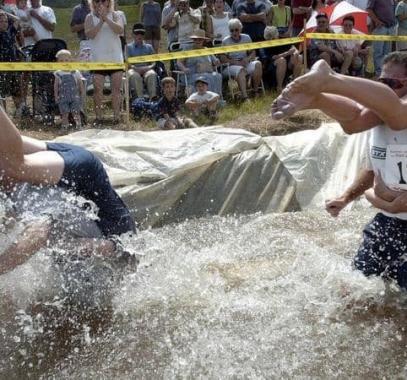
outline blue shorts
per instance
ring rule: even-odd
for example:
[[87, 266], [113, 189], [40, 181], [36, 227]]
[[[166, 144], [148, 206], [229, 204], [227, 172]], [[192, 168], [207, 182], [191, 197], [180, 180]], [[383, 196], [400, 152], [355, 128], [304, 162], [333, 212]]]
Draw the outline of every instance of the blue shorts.
[[92, 153], [81, 147], [69, 144], [59, 143], [47, 143], [47, 149], [51, 151], [56, 151], [64, 160], [64, 171], [61, 180], [57, 185], [80, 196], [95, 203], [98, 208], [97, 214], [99, 218], [97, 223], [104, 236], [118, 235], [130, 231], [135, 231], [135, 223], [127, 207], [111, 185], [107, 174], [100, 160]]
[[401, 288], [407, 289], [407, 220], [400, 219], [386, 216], [380, 213], [378, 213], [371, 222], [366, 225], [363, 231], [363, 241], [354, 260], [354, 264], [355, 268], [361, 271], [367, 276], [374, 275], [389, 279], [395, 280]]

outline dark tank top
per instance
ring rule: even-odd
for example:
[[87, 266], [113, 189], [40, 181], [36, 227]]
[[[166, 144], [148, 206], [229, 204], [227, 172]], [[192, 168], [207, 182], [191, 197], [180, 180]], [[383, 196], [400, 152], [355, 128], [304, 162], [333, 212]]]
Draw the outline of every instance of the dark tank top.
[[135, 231], [135, 224], [127, 207], [111, 185], [106, 172], [100, 160], [92, 153], [81, 147], [69, 144], [61, 143], [50, 143], [47, 143], [47, 150], [56, 152], [64, 159], [64, 172], [57, 186], [61, 187], [95, 203], [98, 208], [97, 214], [99, 218], [97, 223], [102, 232], [106, 236], [117, 235], [131, 231]]

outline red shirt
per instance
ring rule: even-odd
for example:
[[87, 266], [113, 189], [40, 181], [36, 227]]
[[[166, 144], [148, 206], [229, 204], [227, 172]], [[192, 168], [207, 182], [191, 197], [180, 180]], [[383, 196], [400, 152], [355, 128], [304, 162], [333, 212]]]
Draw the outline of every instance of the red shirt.
[[[306, 19], [307, 15], [308, 14], [293, 14], [293, 24], [292, 24], [294, 28], [302, 28], [304, 25], [304, 19]], [[312, 0], [292, 0], [291, 3], [291, 7], [292, 9], [300, 7], [300, 6], [305, 7], [310, 7], [312, 3]]]

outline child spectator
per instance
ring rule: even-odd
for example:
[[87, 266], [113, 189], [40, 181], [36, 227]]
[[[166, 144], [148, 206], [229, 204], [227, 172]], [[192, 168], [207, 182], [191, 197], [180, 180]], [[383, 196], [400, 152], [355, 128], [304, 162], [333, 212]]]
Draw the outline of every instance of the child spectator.
[[195, 82], [196, 91], [186, 100], [185, 104], [187, 108], [191, 111], [194, 116], [198, 116], [202, 114], [209, 116], [210, 120], [212, 121], [216, 120], [217, 114], [217, 107], [219, 99], [219, 95], [215, 93], [208, 90], [208, 81], [203, 77], [198, 77]]
[[[84, 87], [82, 81], [82, 77], [79, 71], [67, 71], [59, 70], [54, 73], [55, 77], [54, 86], [54, 91], [55, 101], [58, 105], [62, 120], [62, 127], [65, 128], [69, 127], [69, 114], [72, 113], [77, 128], [81, 128], [81, 119], [80, 115], [82, 108], [82, 101], [84, 94]], [[56, 57], [58, 62], [68, 62], [72, 59], [70, 51], [64, 49], [57, 52]]]
[[175, 96], [176, 85], [176, 81], [171, 77], [165, 77], [161, 82], [162, 89], [163, 95], [160, 99], [157, 104], [157, 123], [160, 129], [180, 129], [185, 128], [198, 127], [191, 119], [182, 117], [178, 115], [180, 108], [179, 100]]

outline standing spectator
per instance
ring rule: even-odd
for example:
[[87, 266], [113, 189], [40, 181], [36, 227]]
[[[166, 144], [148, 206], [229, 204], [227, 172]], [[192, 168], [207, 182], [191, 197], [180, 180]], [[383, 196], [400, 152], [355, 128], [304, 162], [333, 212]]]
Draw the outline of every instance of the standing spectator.
[[[0, 62], [14, 62], [18, 61], [17, 49], [18, 50], [16, 39], [17, 33], [16, 23], [9, 24], [9, 19], [7, 15], [4, 11], [0, 10]], [[16, 84], [20, 82], [20, 74], [15, 72], [0, 72], [0, 98], [4, 98], [12, 96], [17, 111], [20, 107], [21, 100], [20, 97], [20, 86]]]
[[199, 9], [201, 13], [202, 20], [201, 21], [200, 28], [205, 31], [206, 37], [211, 38], [211, 36], [209, 32], [209, 26], [211, 18], [215, 11], [214, 6], [214, 0], [204, 0], [203, 4]]
[[[124, 62], [121, 46], [120, 36], [124, 31], [122, 20], [113, 9], [113, 0], [92, 0], [91, 5], [91, 12], [86, 16], [85, 23], [85, 34], [90, 39], [92, 52], [92, 60], [96, 62], [113, 62], [121, 64]], [[114, 124], [120, 123], [121, 87], [123, 71], [119, 70], [95, 71], [93, 75], [94, 79], [94, 98], [96, 119], [94, 124], [99, 125], [102, 123], [102, 106], [103, 88], [105, 76], [109, 75], [111, 79], [112, 101], [114, 116]]]
[[35, 32], [35, 38], [38, 40], [44, 39], [53, 38], [53, 31], [55, 30], [56, 22], [56, 18], [53, 10], [49, 7], [45, 6], [41, 4], [41, 0], [31, 0], [31, 8], [30, 13], [32, 20], [33, 28]]
[[[372, 34], [375, 35], [395, 35], [396, 18], [395, 15], [395, 5], [394, 0], [368, 0], [367, 10], [371, 19], [373, 27]], [[375, 74], [377, 78], [380, 76], [384, 56], [391, 52], [391, 42], [383, 41], [375, 41], [372, 43], [373, 51], [373, 55]]]
[[312, 12], [312, 0], [291, 0], [291, 7], [293, 15], [292, 22], [292, 35], [293, 37], [297, 36], [304, 28], [304, 24], [310, 16]]
[[[62, 120], [62, 128], [69, 128], [69, 114], [71, 113], [74, 119], [77, 128], [81, 128], [81, 119], [80, 114], [82, 107], [82, 101], [84, 94], [84, 87], [82, 81], [82, 76], [78, 70], [72, 71], [67, 71], [59, 70], [54, 73], [55, 77], [54, 86], [54, 93], [55, 101], [58, 106]], [[72, 60], [71, 51], [62, 49], [56, 53], [57, 62], [68, 62]]]
[[18, 0], [17, 5], [16, 16], [19, 18], [19, 22], [24, 41], [23, 42], [23, 46], [33, 45], [36, 41], [35, 33], [33, 29], [32, 19], [29, 12], [29, 8], [27, 6], [27, 0]]
[[[397, 35], [402, 36], [406, 36], [407, 34], [407, 0], [402, 0], [398, 2], [395, 13], [397, 20], [398, 24], [397, 29]], [[399, 41], [396, 43], [397, 49], [398, 50], [407, 50], [407, 41]]]
[[114, 10], [121, 19], [122, 20], [123, 28], [123, 33], [119, 36], [120, 38], [122, 47], [123, 55], [125, 54], [126, 40], [126, 34], [127, 20], [126, 16], [124, 12], [118, 9], [118, 1], [115, 1], [114, 4]]
[[243, 27], [242, 32], [250, 36], [253, 42], [262, 41], [264, 38], [264, 30], [266, 26], [266, 8], [264, 3], [254, 0], [247, 0], [238, 6], [237, 10], [237, 14], [239, 19], [242, 23]]
[[278, 33], [280, 38], [285, 38], [290, 37], [291, 33], [291, 10], [290, 6], [285, 5], [285, 0], [278, 0], [276, 5], [271, 6], [271, 23], [270, 21], [271, 26], [277, 27]]
[[146, 42], [150, 44], [153, 48], [156, 53], [158, 53], [161, 38], [160, 29], [162, 18], [161, 8], [159, 3], [153, 0], [147, 0], [141, 4], [140, 11], [140, 19], [142, 24], [144, 24], [146, 34], [145, 35]]
[[84, 25], [86, 17], [90, 12], [89, 4], [87, 0], [81, 0], [81, 3], [75, 6], [72, 13], [71, 20], [70, 24], [72, 33], [77, 33], [77, 36], [80, 42], [80, 51], [89, 46], [87, 37], [85, 33], [85, 27]]
[[[260, 61], [255, 60], [255, 50], [249, 51], [251, 52], [243, 51], [232, 52], [221, 56], [222, 63], [226, 63], [230, 66], [224, 69], [223, 74], [227, 79], [229, 75], [237, 81], [241, 94], [242, 101], [246, 101], [248, 99], [247, 90], [247, 74], [251, 77], [252, 86], [257, 96], [258, 90], [262, 77], [262, 65]], [[251, 43], [252, 41], [249, 35], [241, 33], [242, 29], [242, 24], [239, 19], [231, 19], [229, 22], [229, 27], [230, 35], [223, 40], [222, 45], [225, 46], [236, 45], [244, 43]]]
[[175, 14], [170, 26], [178, 26], [178, 42], [184, 44], [190, 41], [190, 36], [198, 29], [201, 21], [201, 14], [199, 10], [195, 10], [191, 8], [189, 4], [189, 0], [180, 0], [179, 3], [178, 10]]
[[225, 0], [215, 0], [214, 7], [215, 10], [213, 15], [211, 15], [209, 24], [208, 29], [208, 37], [213, 38], [219, 41], [223, 41], [223, 39], [229, 36], [229, 30], [228, 23], [231, 17], [229, 13], [225, 11]]
[[[155, 63], [141, 63], [139, 64], [132, 64], [129, 72], [130, 92], [137, 97], [143, 97], [144, 82], [146, 84], [148, 95], [151, 100], [156, 98], [157, 94], [157, 73], [154, 71]], [[155, 54], [152, 45], [144, 42], [144, 38], [146, 31], [142, 23], [136, 23], [133, 27], [133, 35], [134, 41], [127, 45], [127, 51], [128, 57], [132, 57]]]
[[173, 23], [173, 21], [175, 14], [178, 10], [178, 0], [170, 0], [164, 7], [162, 13], [162, 23], [161, 27], [167, 32], [167, 47], [169, 48], [170, 44], [177, 41], [178, 37], [178, 29], [177, 25]]

